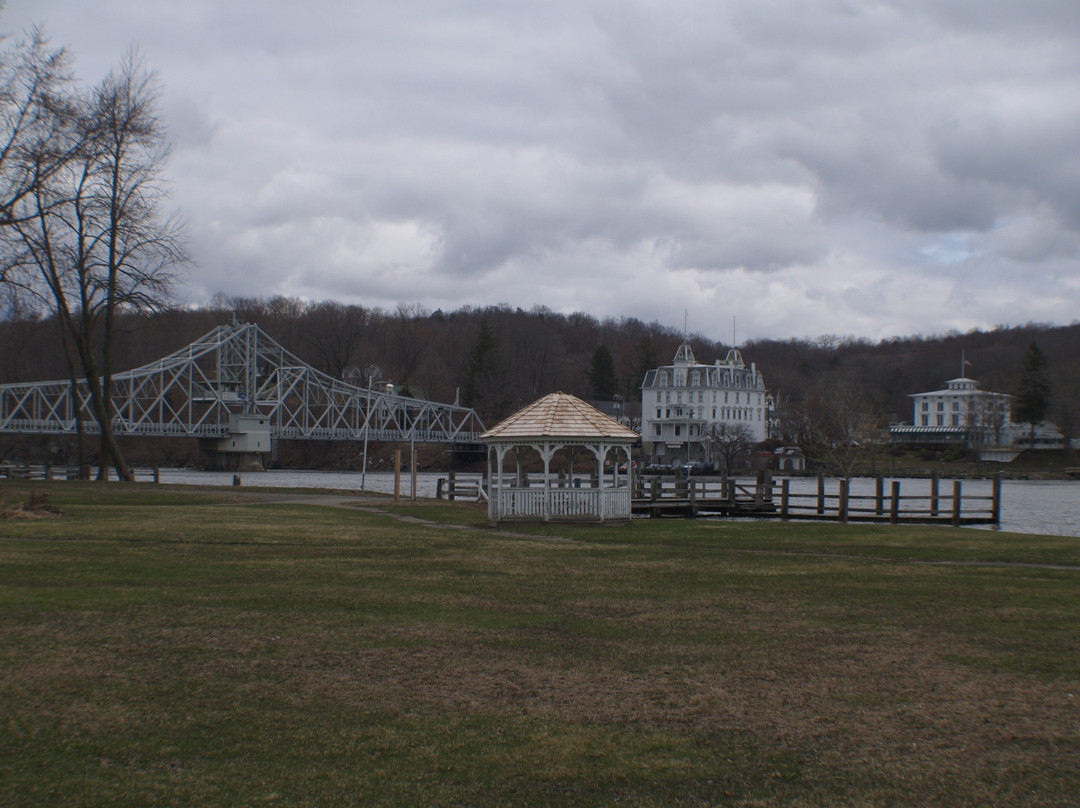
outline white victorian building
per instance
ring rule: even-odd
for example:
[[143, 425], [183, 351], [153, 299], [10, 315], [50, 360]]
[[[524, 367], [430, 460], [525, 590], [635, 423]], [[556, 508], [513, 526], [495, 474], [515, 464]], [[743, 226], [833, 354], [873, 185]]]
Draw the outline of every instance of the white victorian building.
[[748, 368], [737, 348], [729, 350], [725, 359], [708, 365], [697, 362], [689, 345], [684, 343], [677, 350], [673, 363], [647, 372], [642, 384], [642, 435], [643, 449], [650, 462], [672, 465], [710, 460], [709, 439], [718, 428], [744, 428], [750, 441], [761, 442], [767, 438], [772, 401], [765, 387], [763, 376], [753, 363]]

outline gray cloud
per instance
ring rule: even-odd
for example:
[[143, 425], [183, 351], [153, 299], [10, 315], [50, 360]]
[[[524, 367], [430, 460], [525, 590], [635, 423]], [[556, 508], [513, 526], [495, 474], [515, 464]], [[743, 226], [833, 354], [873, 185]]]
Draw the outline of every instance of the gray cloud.
[[1028, 321], [1070, 321], [1080, 302], [1080, 159], [1073, 143], [1080, 119], [1080, 20], [1072, 0], [830, 1], [824, 3], [680, 0], [661, 4], [609, 0], [535, 2], [406, 0], [395, 4], [317, 0], [302, 7], [278, 2], [10, 0], [0, 25], [15, 30], [37, 19], [76, 53], [80, 76], [95, 81], [133, 41], [162, 75], [163, 110], [177, 142], [170, 170], [176, 202], [188, 222], [199, 265], [190, 272], [189, 294], [197, 301], [215, 293], [331, 297], [386, 307], [413, 300], [433, 308], [500, 301], [678, 323], [689, 308], [693, 328], [724, 338], [737, 311], [743, 337], [850, 333], [875, 337]]

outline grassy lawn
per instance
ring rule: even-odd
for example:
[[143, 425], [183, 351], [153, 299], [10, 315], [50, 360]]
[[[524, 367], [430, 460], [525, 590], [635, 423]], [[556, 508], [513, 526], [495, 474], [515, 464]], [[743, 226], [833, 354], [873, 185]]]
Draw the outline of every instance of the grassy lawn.
[[963, 529], [647, 519], [622, 528], [520, 526], [513, 531], [487, 532], [482, 511], [465, 504], [373, 502], [360, 509], [263, 502], [257, 492], [123, 484], [1, 482], [8, 504], [30, 490], [47, 491], [63, 518], [0, 521], [0, 805], [429, 806], [1063, 806], [1080, 804], [1080, 541]]

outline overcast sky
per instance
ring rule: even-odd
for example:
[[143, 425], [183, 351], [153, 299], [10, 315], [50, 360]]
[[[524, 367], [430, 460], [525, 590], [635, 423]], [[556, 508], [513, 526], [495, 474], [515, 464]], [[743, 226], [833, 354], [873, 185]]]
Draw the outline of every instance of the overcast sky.
[[175, 142], [167, 172], [197, 260], [183, 294], [193, 304], [216, 294], [330, 299], [386, 308], [418, 303], [429, 309], [495, 304], [641, 319], [692, 330], [720, 340], [758, 338], [835, 334], [879, 338], [1036, 322], [1066, 324], [1080, 320], [1080, 4], [1075, 0], [453, 0], [227, 0], [8, 0], [0, 28], [14, 34], [39, 21], [55, 43], [71, 47], [81, 80], [96, 83], [132, 44], [162, 79], [162, 114]]

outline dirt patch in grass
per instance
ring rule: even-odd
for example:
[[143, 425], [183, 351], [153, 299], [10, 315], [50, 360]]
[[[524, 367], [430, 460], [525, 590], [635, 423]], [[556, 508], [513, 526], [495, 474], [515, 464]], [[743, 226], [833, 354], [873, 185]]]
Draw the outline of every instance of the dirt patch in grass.
[[48, 494], [31, 491], [24, 500], [6, 503], [2, 492], [0, 492], [0, 519], [33, 519], [54, 518], [63, 516], [63, 512], [60, 508], [50, 505]]

